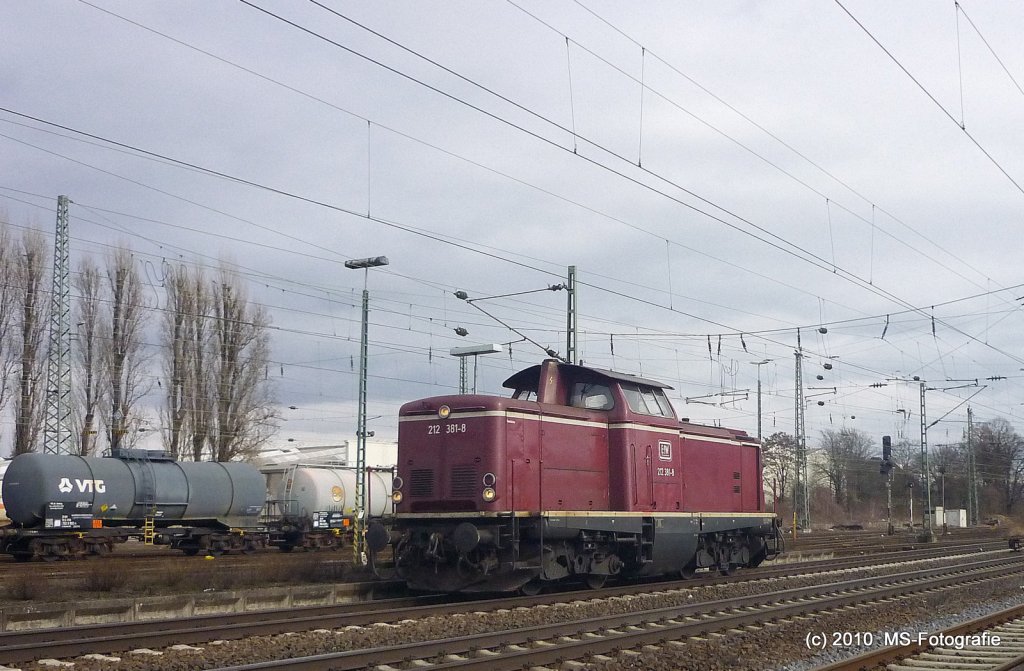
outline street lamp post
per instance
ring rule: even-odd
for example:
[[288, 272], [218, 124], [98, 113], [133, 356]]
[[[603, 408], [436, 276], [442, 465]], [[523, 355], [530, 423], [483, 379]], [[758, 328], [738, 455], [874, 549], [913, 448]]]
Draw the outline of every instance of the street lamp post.
[[762, 396], [761, 373], [761, 366], [770, 363], [772, 359], [765, 359], [758, 362], [749, 362], [757, 367], [757, 437], [759, 442], [762, 440]]
[[935, 542], [934, 531], [933, 533], [935, 511], [932, 504], [931, 491], [931, 484], [929, 456], [927, 441], [927, 427], [925, 396], [927, 388], [925, 381], [920, 381], [920, 388], [921, 461], [922, 466], [924, 493], [923, 500], [926, 506], [926, 512], [923, 518], [924, 523], [922, 537], [923, 542]]
[[940, 475], [941, 481], [941, 506], [943, 510], [943, 517], [941, 522], [941, 526], [943, 535], [948, 534], [948, 529], [945, 518], [945, 494], [944, 477], [946, 473], [946, 469], [945, 465], [940, 465], [937, 470]]
[[369, 268], [387, 265], [390, 261], [384, 256], [365, 258], [345, 261], [345, 267], [351, 269], [364, 269], [364, 286], [362, 294], [362, 306], [360, 352], [359, 381], [356, 442], [356, 482], [354, 502], [355, 514], [353, 553], [355, 564], [360, 565], [365, 564], [365, 547], [363, 535], [365, 527], [365, 513], [366, 443], [367, 433], [366, 428], [368, 332], [369, 295], [367, 285]]

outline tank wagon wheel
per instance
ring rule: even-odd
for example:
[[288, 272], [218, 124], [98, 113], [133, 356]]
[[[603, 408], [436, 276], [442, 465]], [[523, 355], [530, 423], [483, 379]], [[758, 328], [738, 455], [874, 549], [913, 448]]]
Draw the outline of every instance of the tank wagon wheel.
[[58, 549], [54, 546], [45, 544], [37, 540], [35, 540], [29, 545], [35, 555], [39, 556], [44, 562], [52, 562], [57, 561], [60, 557]]
[[198, 548], [192, 547], [182, 548], [183, 553], [187, 556], [196, 556], [198, 553]]
[[603, 588], [607, 581], [608, 575], [591, 574], [587, 574], [584, 579], [585, 584], [589, 589], [598, 590]]
[[290, 544], [280, 544], [279, 547], [280, 551], [284, 553], [291, 553], [295, 548], [295, 546]]
[[103, 556], [111, 554], [113, 551], [113, 547], [112, 543], [102, 542], [91, 544], [88, 549], [89, 554], [99, 556]]
[[719, 571], [720, 575], [725, 576], [729, 576], [733, 575], [736, 571], [736, 566], [730, 563], [719, 567]]

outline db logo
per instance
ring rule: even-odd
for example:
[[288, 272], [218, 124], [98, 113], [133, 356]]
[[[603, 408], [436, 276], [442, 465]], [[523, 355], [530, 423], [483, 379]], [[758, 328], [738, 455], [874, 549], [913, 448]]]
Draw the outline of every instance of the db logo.
[[105, 493], [105, 483], [103, 480], [81, 479], [71, 479], [66, 477], [61, 479], [58, 485], [58, 490], [62, 493], [70, 493], [76, 490], [81, 493]]

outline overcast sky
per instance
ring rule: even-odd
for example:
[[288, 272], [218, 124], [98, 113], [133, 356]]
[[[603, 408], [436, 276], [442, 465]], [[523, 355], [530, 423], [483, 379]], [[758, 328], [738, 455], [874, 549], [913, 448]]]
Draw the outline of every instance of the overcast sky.
[[[458, 289], [478, 298], [539, 289], [563, 281], [570, 264], [579, 270], [579, 355], [586, 363], [666, 381], [680, 416], [757, 432], [757, 361], [762, 361], [764, 434], [794, 430], [794, 350], [802, 335], [808, 439], [843, 426], [918, 440], [920, 392], [912, 376], [926, 380], [930, 444], [958, 441], [971, 405], [980, 421], [1003, 416], [1024, 432], [1021, 241], [1024, 198], [1024, 50], [1024, 7], [1005, 2], [886, 2], [414, 2], [76, 2], [0, 0], [0, 213], [14, 227], [37, 226], [52, 238], [58, 194], [71, 197], [72, 262], [125, 243], [135, 251], [156, 308], [164, 305], [160, 284], [169, 264], [236, 264], [274, 320], [272, 376], [284, 419], [277, 443], [324, 444], [351, 438], [354, 433], [362, 272], [344, 269], [344, 259], [386, 255], [391, 265], [371, 271], [369, 429], [393, 439], [402, 402], [458, 391], [458, 362], [447, 354], [451, 347], [517, 341], [522, 337], [452, 295]], [[566, 293], [544, 292], [480, 301], [478, 306], [543, 346], [565, 353]], [[478, 388], [496, 394], [506, 376], [545, 357], [540, 348], [522, 340], [507, 354], [480, 358]]]

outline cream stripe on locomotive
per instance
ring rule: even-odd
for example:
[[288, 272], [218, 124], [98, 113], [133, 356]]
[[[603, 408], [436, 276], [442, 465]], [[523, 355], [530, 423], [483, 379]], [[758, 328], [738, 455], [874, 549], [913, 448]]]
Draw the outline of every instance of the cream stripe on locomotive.
[[656, 511], [555, 511], [487, 511], [465, 512], [415, 513], [395, 513], [394, 519], [441, 519], [464, 518], [535, 517], [637, 517], [688, 518], [692, 519], [703, 518], [716, 518], [775, 519], [775, 515], [766, 511], [752, 512], [678, 512]]
[[464, 419], [494, 417], [534, 421], [543, 421], [561, 424], [594, 428], [607, 427], [611, 430], [636, 430], [673, 435], [678, 435], [685, 439], [692, 439], [710, 442], [734, 445], [747, 445], [751, 444], [737, 440], [689, 433], [685, 433], [680, 429], [653, 426], [631, 422], [606, 423], [549, 415], [498, 410], [494, 411], [475, 411], [461, 412], [454, 409], [447, 420], [440, 420], [435, 414], [399, 417], [399, 423], [408, 422], [427, 422], [450, 421], [457, 419]]

